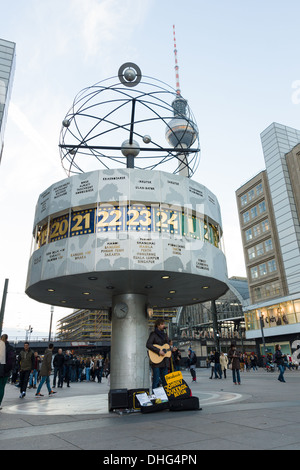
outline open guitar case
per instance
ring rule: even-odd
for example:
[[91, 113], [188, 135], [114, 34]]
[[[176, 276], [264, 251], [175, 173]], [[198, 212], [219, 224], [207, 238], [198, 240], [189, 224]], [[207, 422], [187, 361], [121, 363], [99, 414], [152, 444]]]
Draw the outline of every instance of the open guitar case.
[[[184, 394], [180, 394], [182, 395], [176, 397], [172, 396], [169, 396], [169, 410], [172, 411], [198, 410], [201, 410], [200, 405], [199, 398], [195, 396], [192, 396], [192, 392], [190, 388], [184, 380], [182, 380], [182, 383], [186, 386], [186, 390]], [[163, 386], [166, 387], [166, 385]]]
[[[197, 410], [201, 410], [199, 398], [195, 396], [192, 396], [192, 392], [190, 388], [182, 378], [182, 383], [185, 387], [185, 393], [178, 396], [174, 396], [170, 395], [168, 398], [168, 402], [161, 403], [155, 404], [155, 403], [151, 406], [140, 407], [143, 414], [155, 412], [164, 410], [168, 409], [170, 411], [178, 411]], [[167, 394], [167, 385], [165, 380], [163, 386]]]

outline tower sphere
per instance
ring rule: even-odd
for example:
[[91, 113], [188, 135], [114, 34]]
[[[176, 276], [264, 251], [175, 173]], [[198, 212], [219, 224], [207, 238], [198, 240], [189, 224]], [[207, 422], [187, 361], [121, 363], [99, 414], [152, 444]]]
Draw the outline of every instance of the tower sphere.
[[184, 118], [175, 117], [175, 118], [171, 120], [166, 129], [166, 138], [170, 144], [176, 148], [180, 147], [185, 148], [189, 148], [195, 141], [197, 137], [198, 133], [197, 128], [193, 122], [189, 121]]
[[121, 150], [121, 151], [124, 156], [128, 156], [130, 155], [134, 157], [135, 157], [139, 154], [140, 150], [139, 144], [135, 141], [133, 140], [131, 144], [129, 141], [130, 140], [126, 140], [122, 143]]
[[129, 68], [125, 70], [124, 75], [125, 79], [130, 82], [134, 81], [137, 75], [136, 71], [134, 69], [130, 68]]

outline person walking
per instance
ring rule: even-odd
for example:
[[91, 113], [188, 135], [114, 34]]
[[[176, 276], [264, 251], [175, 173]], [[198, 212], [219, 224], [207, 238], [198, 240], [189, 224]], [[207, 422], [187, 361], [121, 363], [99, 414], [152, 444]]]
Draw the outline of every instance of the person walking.
[[190, 372], [192, 377], [192, 381], [195, 382], [196, 382], [196, 371], [197, 357], [195, 353], [192, 349], [193, 348], [189, 348], [188, 351], [188, 356]]
[[20, 388], [20, 393], [19, 397], [23, 399], [26, 395], [26, 391], [28, 382], [30, 375], [31, 371], [32, 373], [34, 369], [34, 354], [32, 350], [31, 350], [28, 342], [24, 342], [24, 349], [20, 352], [19, 356], [20, 374], [20, 378], [19, 382]]
[[67, 387], [70, 387], [71, 373], [71, 368], [73, 357], [70, 350], [68, 350], [67, 349], [66, 354], [64, 357], [64, 379], [67, 384]]
[[286, 382], [284, 378], [285, 367], [284, 364], [284, 359], [285, 355], [282, 354], [281, 350], [281, 346], [278, 344], [276, 344], [275, 347], [275, 352], [274, 363], [275, 361], [277, 365], [280, 373], [279, 372], [278, 380], [281, 382]]
[[232, 369], [232, 375], [234, 384], [237, 385], [237, 382], [240, 386], [241, 385], [240, 372], [240, 354], [236, 349], [236, 348], [235, 344], [231, 344], [231, 347], [228, 353], [228, 356], [231, 361]]
[[29, 382], [29, 387], [27, 388], [32, 388], [36, 389], [37, 387], [38, 376], [41, 362], [40, 356], [39, 356], [37, 351], [35, 351], [34, 354], [34, 368], [30, 375]]
[[58, 388], [62, 388], [63, 384], [63, 375], [64, 361], [64, 357], [61, 347], [60, 349], [59, 347], [58, 352], [54, 357], [53, 362], [54, 371], [53, 382], [53, 388], [57, 387], [56, 386], [56, 379], [58, 375]]
[[16, 355], [13, 347], [9, 344], [7, 334], [2, 334], [0, 341], [0, 411], [3, 407], [1, 406], [4, 395], [5, 387], [15, 363]]
[[220, 355], [219, 351], [215, 350], [214, 350], [213, 354], [215, 365], [214, 374], [215, 372], [215, 379], [222, 378], [222, 372], [220, 362]]
[[51, 388], [50, 383], [50, 379], [52, 359], [52, 354], [54, 346], [53, 343], [50, 343], [48, 349], [46, 349], [42, 363], [40, 372], [41, 380], [37, 390], [36, 397], [40, 397], [44, 396], [40, 393], [42, 387], [45, 382], [48, 390], [49, 396], [50, 396], [56, 393]]
[[220, 359], [220, 364], [222, 373], [224, 374], [224, 378], [226, 379], [226, 373], [228, 365], [228, 359], [227, 355], [224, 354], [224, 352], [221, 352]]
[[214, 356], [213, 352], [210, 356], [209, 360], [210, 364], [211, 372], [211, 377], [210, 375], [209, 379], [213, 379], [212, 378], [215, 372], [215, 364], [214, 360]]

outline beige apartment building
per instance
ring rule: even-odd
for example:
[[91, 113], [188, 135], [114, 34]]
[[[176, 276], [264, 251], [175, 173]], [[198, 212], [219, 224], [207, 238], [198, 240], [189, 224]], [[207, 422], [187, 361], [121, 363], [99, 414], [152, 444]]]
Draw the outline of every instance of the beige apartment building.
[[300, 344], [300, 186], [300, 131], [277, 123], [272, 123], [261, 135], [261, 139], [266, 168], [248, 181], [236, 191], [236, 195], [250, 298], [250, 305], [244, 308], [247, 338], [255, 339], [262, 352], [274, 352], [275, 343], [280, 343], [284, 352], [293, 355], [294, 359], [298, 359], [298, 348]]
[[250, 299], [251, 305], [264, 300], [286, 295], [287, 290], [283, 268], [280, 247], [266, 171], [266, 169], [258, 174], [236, 191], [237, 201], [246, 269], [249, 288]]

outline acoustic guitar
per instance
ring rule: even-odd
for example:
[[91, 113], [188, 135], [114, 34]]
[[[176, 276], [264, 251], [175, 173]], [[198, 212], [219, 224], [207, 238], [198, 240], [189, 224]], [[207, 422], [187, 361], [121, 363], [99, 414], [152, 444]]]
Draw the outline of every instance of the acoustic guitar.
[[164, 358], [166, 357], [170, 358], [172, 353], [170, 348], [169, 344], [165, 344], [161, 346], [156, 344], [153, 344], [153, 346], [165, 352], [165, 355], [163, 356], [151, 350], [148, 350], [149, 356], [152, 363], [157, 364], [158, 364], [163, 361]]

